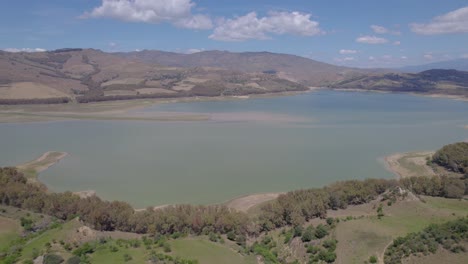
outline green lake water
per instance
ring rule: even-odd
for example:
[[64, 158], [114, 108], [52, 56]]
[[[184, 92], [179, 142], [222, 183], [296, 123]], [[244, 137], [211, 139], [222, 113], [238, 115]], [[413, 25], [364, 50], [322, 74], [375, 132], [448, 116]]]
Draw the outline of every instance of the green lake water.
[[437, 149], [445, 144], [468, 139], [468, 131], [462, 127], [468, 124], [468, 102], [397, 94], [339, 92], [325, 90], [301, 95], [243, 100], [159, 104], [140, 111], [187, 112], [241, 116], [259, 116], [272, 117], [267, 123], [251, 118], [239, 118], [214, 121], [188, 122], [96, 121], [74, 121], [14, 124], [0, 124], [0, 166], [14, 165], [36, 158], [46, 151], [52, 150], [69, 152], [69, 156], [39, 176], [52, 191], [63, 191], [96, 190], [101, 198], [124, 200], [137, 207], [178, 203], [208, 204], [222, 202], [238, 196], [252, 193], [285, 191], [302, 188], [319, 187], [338, 180], [395, 177], [390, 172], [386, 171], [380, 159], [395, 152], [400, 152]]

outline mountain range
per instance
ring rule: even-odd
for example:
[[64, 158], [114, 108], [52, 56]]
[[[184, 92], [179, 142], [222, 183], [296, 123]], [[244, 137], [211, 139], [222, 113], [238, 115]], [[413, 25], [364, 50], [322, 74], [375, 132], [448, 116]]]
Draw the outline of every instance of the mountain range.
[[208, 51], [191, 54], [185, 54], [148, 50], [138, 52], [118, 53], [108, 53], [93, 49], [61, 49], [53, 51], [29, 53], [25, 52], [13, 53], [0, 51], [0, 104], [91, 102], [98, 101], [151, 98], [167, 98], [201, 96], [232, 96], [294, 91], [307, 91], [310, 87], [355, 88], [374, 90], [403, 91], [427, 93], [440, 93], [465, 95], [468, 81], [464, 72], [454, 71], [428, 71], [418, 74], [402, 73], [397, 71], [372, 69], [362, 69], [337, 66], [293, 55], [264, 52], [246, 52]]

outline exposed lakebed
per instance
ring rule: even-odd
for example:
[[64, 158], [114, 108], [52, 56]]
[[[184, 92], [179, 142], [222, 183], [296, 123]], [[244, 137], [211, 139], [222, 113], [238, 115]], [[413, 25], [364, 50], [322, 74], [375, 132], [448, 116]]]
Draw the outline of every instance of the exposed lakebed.
[[96, 190], [98, 195], [106, 199], [126, 200], [136, 207], [178, 203], [210, 204], [222, 202], [238, 196], [254, 193], [287, 191], [300, 188], [319, 187], [338, 180], [359, 179], [374, 177], [394, 177], [378, 159], [395, 152], [400, 152], [437, 149], [446, 144], [468, 139], [468, 130], [463, 128], [468, 122], [468, 103], [449, 99], [421, 97], [413, 95], [347, 92], [321, 90], [316, 92], [290, 96], [241, 100], [209, 101], [159, 104], [143, 109], [133, 111], [132, 115], [149, 115], [160, 112], [196, 113], [209, 116], [211, 121], [163, 122], [151, 121], [122, 121], [82, 120], [36, 123], [0, 124], [0, 166], [16, 165], [36, 158], [45, 152], [51, 150], [67, 152], [68, 156], [38, 176], [52, 191], [65, 191]]

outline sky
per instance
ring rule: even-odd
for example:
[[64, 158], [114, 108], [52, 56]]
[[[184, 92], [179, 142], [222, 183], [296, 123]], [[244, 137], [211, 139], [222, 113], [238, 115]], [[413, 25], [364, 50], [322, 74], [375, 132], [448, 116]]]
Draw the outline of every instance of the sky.
[[149, 49], [186, 53], [191, 53], [209, 50], [226, 50], [235, 52], [254, 51], [264, 51], [293, 54], [333, 64], [357, 67], [396, 67], [423, 64], [445, 60], [468, 58], [468, 0], [460, 0], [291, 0], [285, 1], [269, 0], [67, 0], [18, 0], [3, 2], [0, 12], [0, 49], [8, 51], [39, 51], [70, 47], [100, 49], [107, 52], [134, 51]]

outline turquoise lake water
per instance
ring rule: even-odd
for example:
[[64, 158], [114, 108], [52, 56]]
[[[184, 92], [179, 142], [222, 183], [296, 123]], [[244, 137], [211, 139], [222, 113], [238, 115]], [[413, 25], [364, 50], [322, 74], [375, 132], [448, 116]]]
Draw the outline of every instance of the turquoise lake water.
[[[189, 112], [219, 115], [224, 117], [215, 121], [182, 122], [106, 121], [74, 121], [14, 124], [0, 124], [0, 166], [15, 165], [38, 157], [44, 152], [52, 150], [69, 152], [69, 156], [39, 176], [41, 180], [54, 191], [96, 190], [103, 199], [115, 199], [127, 201], [137, 207], [178, 203], [208, 204], [222, 202], [238, 196], [252, 193], [285, 191], [302, 188], [319, 187], [338, 180], [395, 177], [386, 170], [379, 159], [387, 155], [398, 152], [438, 149], [445, 144], [468, 139], [468, 131], [462, 127], [468, 124], [468, 102], [399, 94], [361, 93], [320, 90], [300, 95], [242, 100], [159, 104], [139, 111], [150, 112]], [[260, 122], [263, 117], [268, 120]]]

